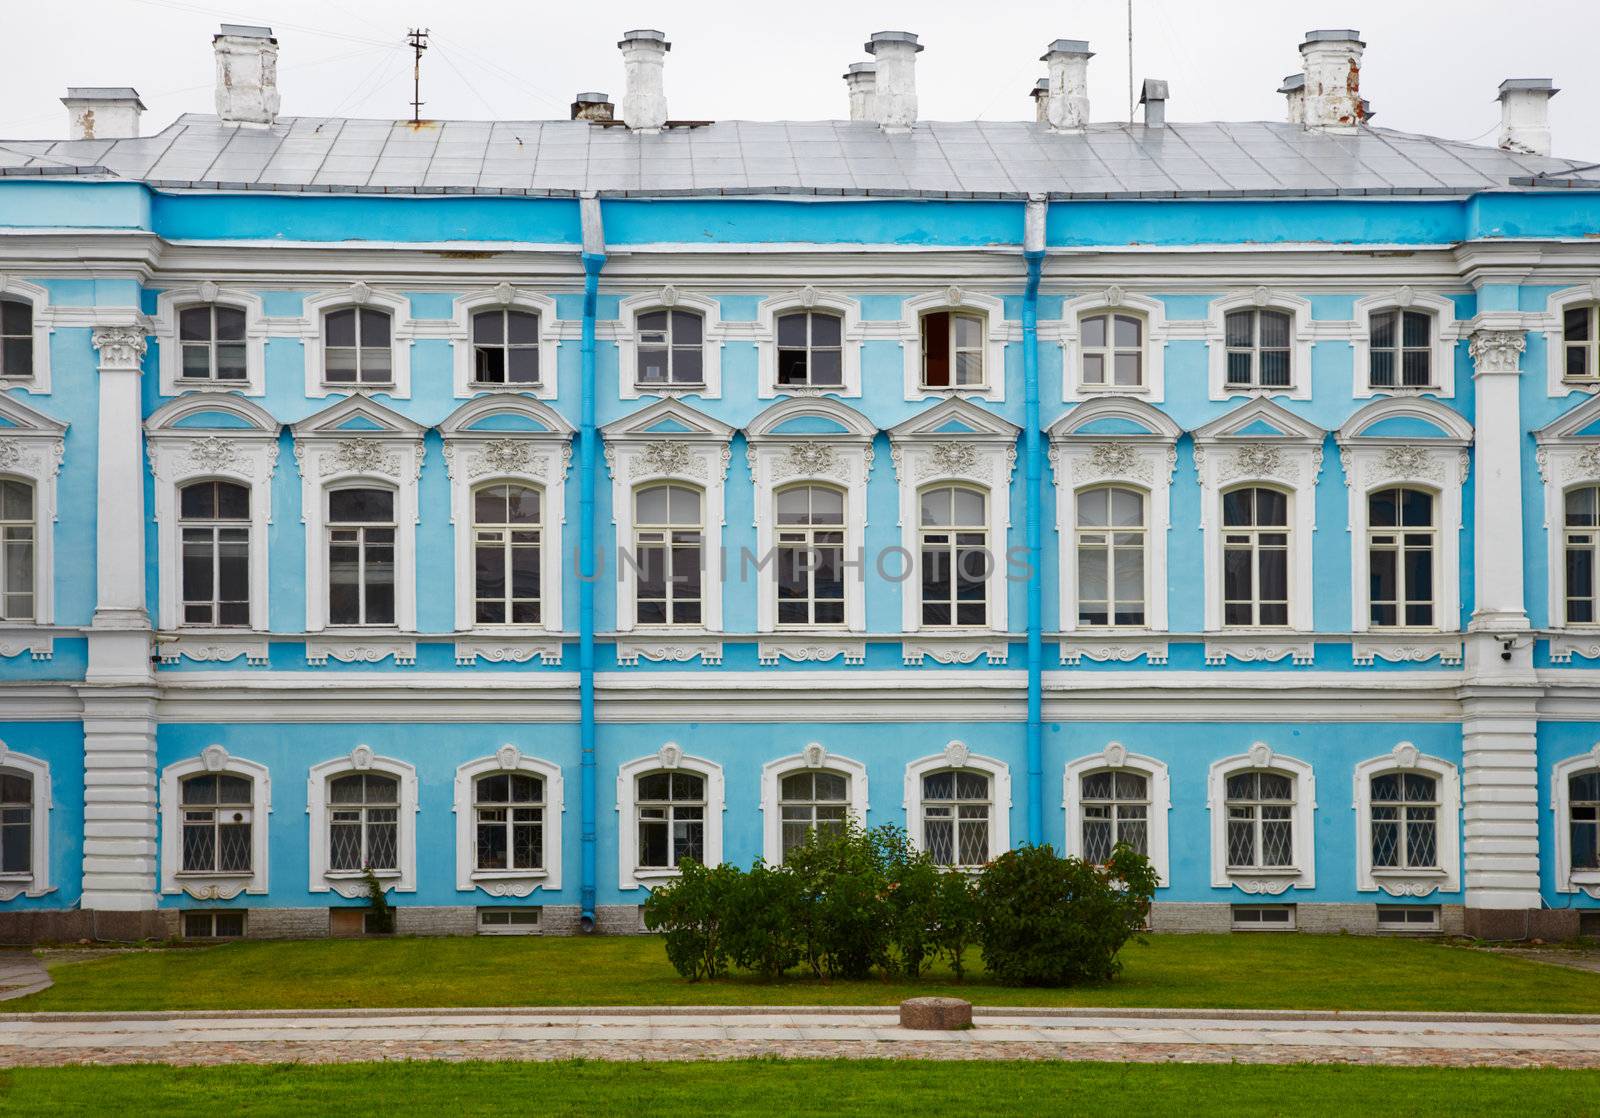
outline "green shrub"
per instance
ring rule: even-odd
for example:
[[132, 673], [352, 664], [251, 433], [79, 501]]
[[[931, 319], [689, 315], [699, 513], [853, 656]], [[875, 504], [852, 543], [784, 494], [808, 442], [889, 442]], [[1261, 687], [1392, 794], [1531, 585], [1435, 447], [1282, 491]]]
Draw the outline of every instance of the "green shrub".
[[801, 925], [798, 881], [795, 876], [781, 868], [771, 868], [758, 859], [747, 873], [739, 875], [727, 894], [722, 937], [728, 956], [736, 967], [754, 972], [765, 980], [775, 980], [800, 961], [803, 951], [799, 930]]
[[789, 852], [783, 870], [795, 878], [805, 960], [815, 975], [853, 979], [868, 978], [875, 967], [887, 971], [891, 965], [892, 920], [884, 900], [888, 891], [887, 863], [904, 838], [899, 828], [881, 827], [868, 831], [851, 821], [841, 830], [817, 830], [810, 833], [805, 842]]
[[363, 872], [363, 881], [368, 895], [368, 908], [364, 920], [364, 929], [368, 934], [390, 934], [394, 931], [395, 923], [394, 911], [387, 898], [384, 886], [370, 867], [364, 867]]
[[964, 978], [964, 954], [976, 939], [978, 910], [973, 883], [961, 872], [949, 870], [938, 873], [937, 891], [934, 898], [930, 942], [935, 951], [943, 958], [958, 980]]
[[663, 932], [668, 959], [680, 975], [692, 981], [702, 978], [716, 978], [726, 971], [728, 952], [723, 936], [725, 921], [744, 877], [736, 866], [726, 865], [708, 868], [687, 857], [679, 863], [680, 876], [652, 891], [644, 906], [643, 918], [647, 929]]

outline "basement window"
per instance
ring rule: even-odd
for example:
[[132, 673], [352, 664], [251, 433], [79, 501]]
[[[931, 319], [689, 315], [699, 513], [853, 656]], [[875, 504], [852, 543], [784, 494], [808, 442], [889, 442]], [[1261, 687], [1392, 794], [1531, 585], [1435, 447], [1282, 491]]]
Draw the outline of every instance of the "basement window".
[[245, 913], [241, 911], [224, 911], [200, 910], [182, 912], [182, 933], [184, 939], [218, 939], [243, 937], [245, 933]]
[[539, 933], [540, 908], [480, 907], [478, 911], [478, 934], [483, 935], [530, 935]]
[[1438, 906], [1394, 905], [1378, 905], [1377, 910], [1377, 923], [1380, 931], [1404, 932], [1437, 932], [1440, 927], [1440, 910]]
[[1579, 928], [1578, 933], [1580, 937], [1600, 938], [1600, 910], [1579, 911]]
[[1294, 931], [1296, 926], [1294, 905], [1233, 905], [1232, 910], [1232, 928], [1236, 931]]

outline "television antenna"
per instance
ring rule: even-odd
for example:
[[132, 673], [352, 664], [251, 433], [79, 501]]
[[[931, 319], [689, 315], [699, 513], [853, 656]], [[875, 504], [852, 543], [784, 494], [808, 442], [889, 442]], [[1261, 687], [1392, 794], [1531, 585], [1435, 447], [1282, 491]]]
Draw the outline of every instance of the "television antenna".
[[414, 97], [411, 103], [413, 107], [413, 123], [420, 123], [420, 109], [423, 102], [420, 97], [420, 63], [423, 52], [428, 48], [429, 29], [413, 29], [408, 31], [408, 42], [414, 52]]

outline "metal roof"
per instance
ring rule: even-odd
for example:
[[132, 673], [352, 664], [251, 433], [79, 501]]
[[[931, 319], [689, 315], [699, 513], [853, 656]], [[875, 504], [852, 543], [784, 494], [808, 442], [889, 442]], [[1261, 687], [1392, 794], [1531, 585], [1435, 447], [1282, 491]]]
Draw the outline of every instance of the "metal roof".
[[645, 135], [583, 121], [422, 122], [307, 117], [283, 118], [267, 129], [225, 125], [212, 115], [186, 114], [156, 135], [118, 140], [0, 141], [0, 175], [105, 175], [170, 188], [331, 192], [571, 194], [588, 191], [655, 196], [755, 193], [951, 197], [1263, 197], [1442, 194], [1587, 184], [1573, 175], [1591, 165], [1369, 127], [1352, 134], [1325, 133], [1277, 122], [1172, 123], [1163, 128], [1099, 123], [1080, 134], [1056, 134], [1035, 122], [919, 122], [910, 134], [886, 134], [871, 122], [717, 122]]

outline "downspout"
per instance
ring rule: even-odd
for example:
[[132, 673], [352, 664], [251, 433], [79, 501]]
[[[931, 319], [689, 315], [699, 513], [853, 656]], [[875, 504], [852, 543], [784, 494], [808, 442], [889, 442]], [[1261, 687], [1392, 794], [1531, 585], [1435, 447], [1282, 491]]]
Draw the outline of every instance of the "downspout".
[[1042, 531], [1044, 450], [1041, 427], [1037, 330], [1039, 289], [1045, 252], [1045, 220], [1048, 203], [1043, 195], [1033, 195], [1027, 203], [1025, 215], [1024, 248], [1027, 276], [1022, 308], [1024, 394], [1025, 536], [1029, 567], [1026, 598], [1027, 676], [1026, 754], [1027, 772], [1027, 840], [1035, 846], [1044, 843], [1044, 791], [1042, 697], [1043, 646], [1042, 641]]
[[579, 519], [579, 646], [581, 855], [580, 878], [580, 930], [588, 934], [595, 929], [597, 866], [597, 793], [595, 693], [595, 627], [596, 527], [595, 501], [598, 433], [597, 423], [596, 327], [599, 277], [606, 260], [600, 201], [591, 193], [580, 199], [584, 280], [580, 352], [581, 411], [578, 432]]

